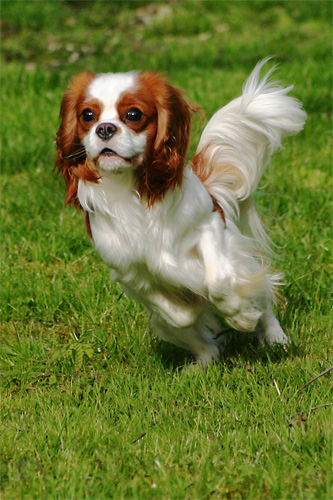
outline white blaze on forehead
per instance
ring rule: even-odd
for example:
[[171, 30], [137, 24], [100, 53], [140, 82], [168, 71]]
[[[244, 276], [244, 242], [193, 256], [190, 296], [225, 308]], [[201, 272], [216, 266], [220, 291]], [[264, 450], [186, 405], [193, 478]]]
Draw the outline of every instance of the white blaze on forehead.
[[90, 84], [87, 89], [87, 99], [96, 99], [102, 103], [103, 109], [100, 119], [107, 118], [112, 118], [117, 116], [117, 111], [116, 106], [120, 96], [125, 92], [136, 87], [138, 72], [129, 72], [127, 73], [109, 73], [99, 74]]

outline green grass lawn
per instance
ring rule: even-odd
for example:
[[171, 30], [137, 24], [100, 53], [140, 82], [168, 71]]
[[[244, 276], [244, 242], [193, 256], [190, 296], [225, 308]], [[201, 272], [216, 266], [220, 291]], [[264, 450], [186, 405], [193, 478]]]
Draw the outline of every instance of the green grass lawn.
[[[330, 307], [332, 214], [331, 151], [331, 2], [317, 1], [247, 1], [166, 2], [2, 1], [1, 173], [2, 313], [1, 338], [1, 486], [3, 499], [98, 499], [332, 499], [332, 405], [332, 372], [322, 376], [299, 392], [300, 387], [332, 365], [332, 328]], [[309, 117], [304, 132], [286, 141], [256, 196], [281, 258], [277, 265], [285, 275], [284, 299], [277, 313], [291, 341], [290, 351], [260, 350], [251, 336], [231, 335], [222, 362], [206, 370], [181, 368], [192, 360], [190, 355], [154, 338], [142, 307], [123, 296], [120, 288], [109, 280], [109, 272], [94, 251], [86, 235], [81, 214], [64, 206], [64, 184], [53, 171], [60, 100], [70, 77], [85, 68], [96, 72], [149, 69], [161, 71], [205, 111], [206, 117], [241, 92], [241, 86], [258, 60], [274, 54], [279, 65], [275, 78], [295, 86], [293, 94], [303, 102]], [[199, 120], [193, 126], [192, 154], [205, 122]]]

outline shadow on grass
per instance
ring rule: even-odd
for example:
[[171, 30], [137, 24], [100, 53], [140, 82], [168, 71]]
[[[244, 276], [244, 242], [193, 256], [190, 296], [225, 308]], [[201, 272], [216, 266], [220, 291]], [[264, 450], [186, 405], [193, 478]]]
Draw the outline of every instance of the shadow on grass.
[[[229, 369], [245, 364], [250, 365], [259, 362], [263, 364], [269, 364], [271, 363], [278, 364], [287, 359], [294, 358], [302, 355], [302, 347], [292, 342], [289, 343], [287, 348], [282, 345], [276, 344], [273, 346], [262, 347], [259, 343], [258, 338], [256, 334], [246, 334], [235, 331], [231, 331], [226, 334], [226, 344], [220, 356], [220, 365]], [[156, 338], [155, 353], [160, 359], [162, 366], [169, 371], [177, 371], [187, 367], [192, 363], [195, 363], [195, 357], [189, 352]]]

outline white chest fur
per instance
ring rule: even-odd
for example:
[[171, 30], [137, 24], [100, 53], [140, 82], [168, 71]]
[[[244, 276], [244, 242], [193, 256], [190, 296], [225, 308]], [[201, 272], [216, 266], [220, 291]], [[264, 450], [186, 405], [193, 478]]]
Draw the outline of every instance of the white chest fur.
[[107, 265], [117, 272], [112, 275], [124, 283], [135, 280], [140, 281], [139, 276], [144, 274], [147, 281], [166, 281], [170, 285], [178, 287], [185, 281], [189, 287], [196, 290], [201, 287], [204, 279], [204, 271], [198, 248], [202, 233], [201, 228], [211, 216], [213, 208], [210, 196], [192, 171], [188, 167], [182, 187], [167, 193], [162, 202], [156, 203], [149, 208], [136, 191], [133, 174], [130, 170], [104, 175], [99, 184], [79, 182], [78, 195], [82, 206], [89, 214], [91, 229], [95, 247]]

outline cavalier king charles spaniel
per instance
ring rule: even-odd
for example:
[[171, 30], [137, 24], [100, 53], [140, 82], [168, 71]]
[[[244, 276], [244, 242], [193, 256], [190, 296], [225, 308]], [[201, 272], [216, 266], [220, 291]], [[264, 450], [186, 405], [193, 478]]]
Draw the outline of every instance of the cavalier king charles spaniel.
[[95, 74], [85, 71], [73, 79], [63, 98], [60, 115], [61, 123], [57, 135], [57, 156], [56, 165], [66, 181], [66, 202], [84, 211], [87, 229], [97, 251], [111, 270], [111, 278], [121, 283], [126, 294], [142, 303], [148, 312], [152, 327], [161, 338], [191, 351], [202, 365], [219, 359], [221, 339], [221, 320], [234, 329], [243, 332], [258, 332], [261, 344], [286, 343], [288, 340], [271, 308], [279, 276], [271, 272], [267, 256], [270, 242], [259, 219], [253, 196], [262, 175], [274, 152], [280, 147], [282, 136], [298, 132], [303, 128], [306, 116], [299, 101], [287, 95], [293, 87], [284, 88], [270, 80], [271, 70], [260, 80], [263, 60], [255, 68], [243, 87], [242, 95], [217, 111], [205, 127], [192, 162], [187, 159], [191, 116], [197, 108], [185, 100], [181, 91], [154, 72], [136, 72]]

